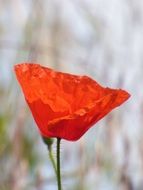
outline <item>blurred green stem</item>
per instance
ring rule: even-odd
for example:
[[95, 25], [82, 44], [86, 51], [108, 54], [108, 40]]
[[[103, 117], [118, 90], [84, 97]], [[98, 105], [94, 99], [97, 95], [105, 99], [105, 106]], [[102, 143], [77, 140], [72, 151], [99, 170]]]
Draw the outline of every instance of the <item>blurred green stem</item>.
[[57, 169], [56, 165], [52, 151], [52, 150], [51, 146], [48, 146], [49, 153], [49, 157], [51, 161], [53, 167], [56, 175], [57, 175]]
[[60, 143], [61, 139], [59, 138], [57, 138], [57, 178], [58, 190], [62, 190], [61, 183], [61, 178], [60, 165]]

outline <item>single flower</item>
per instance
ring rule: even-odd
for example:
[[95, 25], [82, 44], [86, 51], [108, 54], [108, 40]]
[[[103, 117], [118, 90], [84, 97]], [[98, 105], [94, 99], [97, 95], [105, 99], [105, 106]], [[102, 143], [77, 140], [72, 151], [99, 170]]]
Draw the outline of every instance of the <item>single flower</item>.
[[25, 63], [15, 65], [15, 70], [17, 78], [21, 86], [26, 100], [30, 108], [36, 123], [40, 131], [42, 136], [47, 137], [53, 137], [60, 138], [73, 141], [77, 140], [90, 128], [113, 109], [119, 106], [131, 96], [126, 91], [119, 89], [104, 88], [91, 78], [87, 76], [78, 76], [70, 74], [55, 71], [51, 69], [38, 65], [40, 64]]

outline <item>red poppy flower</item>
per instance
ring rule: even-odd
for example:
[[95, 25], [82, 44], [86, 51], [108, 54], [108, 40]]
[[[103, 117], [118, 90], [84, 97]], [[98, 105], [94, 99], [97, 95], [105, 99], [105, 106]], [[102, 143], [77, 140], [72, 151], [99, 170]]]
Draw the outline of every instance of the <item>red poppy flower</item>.
[[15, 71], [19, 82], [21, 86], [25, 96], [25, 98], [30, 108], [34, 118], [43, 137], [56, 137], [64, 139], [73, 141], [77, 140], [90, 128], [98, 121], [111, 111], [111, 110], [120, 105], [131, 96], [125, 91], [120, 89], [115, 89], [105, 88], [100, 85], [92, 79], [86, 76], [78, 76], [70, 74], [55, 71], [51, 69], [41, 66], [38, 64], [26, 63], [15, 65]]

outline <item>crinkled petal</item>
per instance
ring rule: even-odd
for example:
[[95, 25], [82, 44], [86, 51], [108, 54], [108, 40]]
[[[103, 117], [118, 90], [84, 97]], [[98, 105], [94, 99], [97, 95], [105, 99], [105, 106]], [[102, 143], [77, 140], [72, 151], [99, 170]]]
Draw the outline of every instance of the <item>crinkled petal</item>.
[[129, 96], [128, 95], [125, 91], [119, 90], [119, 92], [115, 91], [110, 94], [107, 95], [98, 101], [94, 104], [81, 110], [80, 110], [73, 115], [69, 115], [69, 116], [58, 119], [56, 119], [50, 122], [47, 127], [51, 134], [55, 135], [60, 138], [63, 138], [67, 140], [73, 141], [77, 140], [90, 128], [102, 118], [106, 115], [113, 109], [116, 107], [120, 106], [123, 102], [127, 100]]
[[116, 107], [120, 105], [131, 96], [125, 91], [118, 89], [105, 88], [100, 85], [92, 79], [86, 76], [78, 76], [70, 74], [55, 71], [51, 69], [41, 66], [38, 64], [31, 64], [23, 63], [15, 66], [15, 70], [17, 78], [21, 86], [25, 96], [25, 98], [30, 108], [34, 118], [42, 135], [48, 137], [58, 137], [63, 138], [69, 140], [77, 140], [92, 126], [99, 120]]

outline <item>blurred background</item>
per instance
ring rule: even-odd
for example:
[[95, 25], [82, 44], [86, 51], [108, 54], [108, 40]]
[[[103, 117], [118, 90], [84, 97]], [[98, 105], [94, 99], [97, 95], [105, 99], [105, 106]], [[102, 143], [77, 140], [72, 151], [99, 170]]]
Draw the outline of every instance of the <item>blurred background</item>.
[[[75, 142], [62, 141], [61, 150], [61, 162], [63, 178], [63, 190], [143, 190], [143, 184], [143, 84], [143, 1], [137, 0], [72, 0], [24, 0], [0, 0], [0, 190], [57, 190], [56, 181], [52, 166], [49, 160], [46, 146], [42, 142], [38, 130], [14, 75], [13, 67], [16, 63], [29, 61], [36, 62], [48, 67], [61, 71], [81, 75], [85, 74], [92, 77], [104, 86], [126, 89], [132, 96], [127, 102], [117, 109], [113, 111], [85, 134], [79, 141]], [[55, 155], [56, 148], [55, 144], [53, 150]]]

